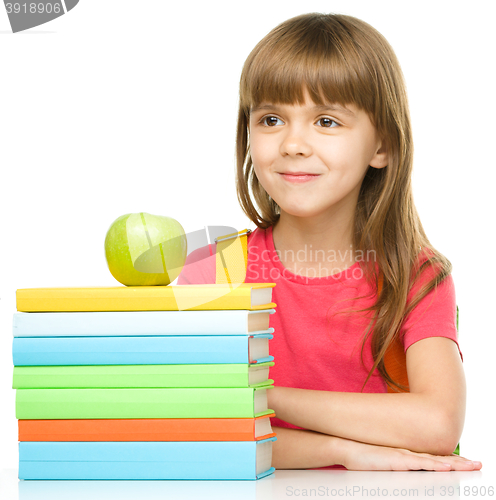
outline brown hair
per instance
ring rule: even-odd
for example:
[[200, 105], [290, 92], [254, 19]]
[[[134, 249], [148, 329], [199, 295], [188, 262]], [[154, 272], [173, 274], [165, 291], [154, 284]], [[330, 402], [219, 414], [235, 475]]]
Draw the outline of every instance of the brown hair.
[[[451, 273], [452, 266], [448, 259], [432, 247], [424, 231], [413, 201], [411, 178], [413, 158], [413, 145], [407, 97], [402, 71], [392, 48], [383, 36], [367, 23], [351, 16], [334, 14], [308, 13], [284, 21], [264, 37], [249, 54], [241, 73], [236, 149], [237, 163], [236, 186], [239, 203], [248, 218], [262, 230], [274, 225], [279, 218], [280, 208], [260, 184], [254, 172], [249, 146], [249, 126], [250, 110], [262, 102], [278, 104], [304, 104], [304, 87], [316, 104], [336, 103], [344, 105], [352, 104], [365, 111], [385, 142], [389, 159], [387, 167], [380, 169], [369, 167], [362, 184], [355, 212], [353, 246], [355, 250], [374, 250], [380, 273], [380, 278], [375, 265], [365, 261], [360, 263], [368, 282], [377, 287], [380, 279], [383, 283], [374, 306], [354, 312], [374, 311], [362, 345], [362, 356], [366, 338], [372, 333], [372, 351], [374, 363], [363, 386], [377, 367], [390, 387], [405, 391], [404, 386], [391, 379], [383, 361], [387, 350], [399, 337], [403, 321], [420, 300]], [[434, 275], [407, 304], [409, 292], [422, 273], [430, 269]], [[259, 210], [255, 208], [250, 193], [250, 188]]]

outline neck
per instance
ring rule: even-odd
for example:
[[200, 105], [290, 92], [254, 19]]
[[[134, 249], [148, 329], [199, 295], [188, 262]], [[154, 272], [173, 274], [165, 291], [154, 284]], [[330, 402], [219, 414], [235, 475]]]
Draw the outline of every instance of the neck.
[[284, 266], [296, 274], [307, 274], [311, 272], [318, 276], [334, 274], [349, 267], [355, 262], [355, 258], [352, 246], [353, 220], [352, 214], [344, 214], [333, 217], [324, 216], [320, 217], [296, 217], [282, 211], [280, 218], [273, 228], [273, 235], [274, 245], [280, 259]]

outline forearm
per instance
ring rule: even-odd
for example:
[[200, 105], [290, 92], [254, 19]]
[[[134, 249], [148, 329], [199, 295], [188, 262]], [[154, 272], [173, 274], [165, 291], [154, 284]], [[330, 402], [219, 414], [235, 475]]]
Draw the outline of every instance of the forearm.
[[314, 431], [273, 427], [277, 434], [277, 439], [274, 443], [272, 465], [278, 469], [299, 469], [325, 467], [330, 465], [339, 464], [350, 470], [430, 470], [442, 471], [457, 470], [463, 471], [472, 470], [478, 470], [482, 467], [482, 463], [472, 462], [462, 457], [452, 456], [434, 456], [423, 453], [419, 454], [406, 450], [389, 447], [377, 446], [318, 433]]
[[408, 449], [414, 451], [438, 454], [450, 454], [456, 446], [457, 439], [447, 437], [450, 430], [448, 423], [439, 409], [439, 404], [433, 398], [423, 394], [405, 393], [391, 394], [349, 393], [309, 390], [281, 387], [275, 387], [269, 394], [269, 407], [276, 411], [277, 417], [294, 425], [329, 435], [377, 445]]
[[291, 429], [273, 426], [273, 430], [277, 435], [277, 439], [273, 444], [272, 466], [278, 469], [302, 469], [324, 467], [336, 464], [342, 465], [343, 460], [342, 439], [308, 430]]

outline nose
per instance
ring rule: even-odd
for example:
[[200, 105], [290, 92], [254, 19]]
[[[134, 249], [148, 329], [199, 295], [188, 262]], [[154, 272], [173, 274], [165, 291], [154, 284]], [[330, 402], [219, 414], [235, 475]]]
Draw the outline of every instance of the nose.
[[311, 146], [304, 132], [300, 129], [297, 130], [293, 128], [288, 130], [281, 143], [280, 151], [283, 156], [302, 156], [306, 157], [310, 155], [312, 151]]

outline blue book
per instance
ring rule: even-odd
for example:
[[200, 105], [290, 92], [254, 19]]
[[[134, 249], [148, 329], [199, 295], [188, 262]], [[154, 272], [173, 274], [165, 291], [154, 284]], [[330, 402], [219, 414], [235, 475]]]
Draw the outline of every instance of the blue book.
[[202, 364], [219, 363], [226, 364], [249, 363], [260, 363], [274, 360], [269, 354], [268, 341], [274, 337], [270, 332], [245, 336], [151, 336], [129, 337], [17, 337], [13, 338], [13, 361], [15, 366], [85, 365], [133, 365], [156, 364]]
[[[167, 311], [136, 311], [114, 312], [49, 312], [15, 313], [13, 319], [13, 337], [99, 336], [182, 335], [248, 335], [269, 330], [269, 316], [275, 313], [274, 309], [252, 311], [246, 310]], [[272, 328], [269, 333], [274, 333]]]
[[275, 470], [271, 465], [272, 457], [272, 443], [276, 438], [272, 437], [264, 440], [245, 442], [230, 441], [220, 442], [32, 442], [19, 442], [19, 479], [44, 480], [116, 480], [120, 479], [149, 480], [169, 479], [174, 480], [255, 480], [270, 474]]

